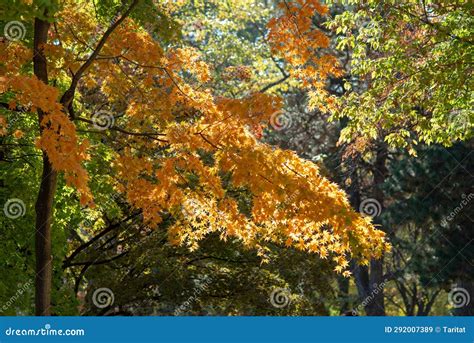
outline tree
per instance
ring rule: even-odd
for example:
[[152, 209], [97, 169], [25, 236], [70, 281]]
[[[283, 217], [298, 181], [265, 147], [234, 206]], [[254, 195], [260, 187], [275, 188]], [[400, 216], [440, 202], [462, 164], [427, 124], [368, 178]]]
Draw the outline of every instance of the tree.
[[[437, 296], [444, 290], [448, 291], [458, 286], [465, 288], [468, 293], [472, 294], [473, 275], [472, 252], [473, 235], [472, 230], [472, 202], [474, 195], [471, 188], [465, 185], [471, 185], [473, 176], [470, 172], [473, 168], [472, 141], [459, 143], [448, 149], [441, 147], [426, 147], [420, 150], [420, 156], [416, 158], [400, 157], [390, 162], [390, 175], [384, 187], [392, 205], [383, 212], [384, 222], [392, 229], [390, 233], [391, 240], [397, 248], [390, 254], [388, 267], [397, 285], [397, 290], [400, 294], [404, 312], [408, 315], [428, 315]], [[454, 309], [457, 315], [472, 313], [472, 302]]]
[[[454, 142], [472, 137], [473, 113], [471, 59], [474, 45], [471, 6], [470, 2], [416, 1], [379, 1], [374, 0], [366, 2], [348, 1], [350, 8], [342, 14], [336, 16], [329, 26], [341, 34], [338, 45], [341, 50], [349, 49], [351, 53], [351, 75], [353, 79], [348, 79], [345, 86], [349, 90], [340, 102], [336, 118], [346, 117], [350, 119], [349, 124], [343, 131], [343, 141], [350, 141], [361, 135], [369, 139], [382, 139], [392, 146], [403, 146], [415, 153], [414, 147], [420, 142], [450, 145]], [[354, 83], [361, 85], [352, 90]]]
[[[33, 41], [3, 41], [0, 62], [5, 73], [1, 78], [0, 91], [8, 112], [16, 112], [20, 107], [38, 115], [36, 146], [41, 149], [43, 170], [36, 203], [36, 314], [49, 316], [52, 272], [51, 253], [51, 232], [54, 199], [59, 178], [63, 176], [67, 184], [77, 190], [82, 205], [93, 207], [93, 194], [89, 186], [89, 168], [98, 161], [110, 165], [116, 176], [112, 184], [135, 210], [139, 210], [147, 226], [155, 227], [161, 223], [164, 216], [171, 215], [175, 222], [168, 228], [169, 242], [196, 250], [203, 237], [216, 232], [222, 239], [237, 238], [247, 247], [256, 248], [263, 261], [268, 261], [268, 242], [292, 246], [334, 259], [336, 271], [348, 275], [348, 258], [357, 257], [362, 264], [388, 249], [382, 232], [375, 229], [369, 219], [362, 217], [351, 208], [343, 191], [320, 175], [317, 167], [292, 153], [264, 145], [250, 129], [265, 124], [282, 104], [278, 97], [256, 92], [239, 99], [214, 96], [209, 68], [196, 50], [188, 47], [173, 48], [165, 43], [174, 36], [167, 30], [173, 22], [170, 15], [180, 7], [155, 5], [150, 1], [134, 1], [120, 3], [106, 1], [99, 4], [75, 1], [23, 4], [18, 5], [34, 23]], [[222, 184], [227, 177], [234, 187], [244, 187], [251, 195], [251, 214], [244, 215], [237, 201]], [[306, 71], [318, 73], [318, 81], [310, 84], [320, 90], [324, 79], [330, 73], [337, 73], [330, 56], [325, 55], [318, 60], [320, 67], [316, 70], [308, 65]], [[324, 15], [326, 8], [314, 0], [297, 16], [297, 26], [308, 32], [308, 19], [317, 11]], [[289, 13], [269, 22], [272, 33], [271, 40], [277, 45], [286, 33]], [[308, 43], [307, 51], [314, 51], [328, 43], [323, 33], [311, 34], [315, 41], [293, 41], [296, 45], [283, 49], [284, 53]], [[104, 150], [112, 157], [105, 161], [101, 160]], [[170, 25], [159, 27], [160, 20]]]
[[[297, 30], [301, 14], [311, 12], [312, 1], [300, 1], [289, 4], [285, 2], [281, 5], [287, 16], [286, 22], [289, 34], [275, 38], [277, 46], [290, 67], [289, 72], [298, 76], [307, 84], [311, 84], [317, 89], [323, 85], [317, 82], [319, 75], [310, 68], [321, 63], [318, 58], [324, 57], [316, 52], [308, 53], [306, 48], [298, 45], [311, 37], [317, 37], [325, 27], [340, 35], [337, 46], [343, 56], [346, 69], [341, 81], [346, 91], [339, 99], [334, 95], [328, 98], [327, 92], [309, 93], [309, 106], [333, 114], [332, 119], [340, 119], [344, 126], [338, 142], [348, 144], [348, 149], [360, 157], [346, 159], [343, 163], [348, 166], [349, 186], [352, 203], [355, 208], [359, 208], [364, 190], [359, 188], [359, 184], [365, 184], [368, 191], [364, 196], [373, 198], [383, 211], [386, 200], [382, 187], [389, 175], [387, 168], [390, 155], [389, 147], [407, 147], [410, 154], [416, 154], [414, 147], [420, 141], [430, 144], [434, 142], [450, 145], [457, 140], [465, 140], [472, 136], [472, 94], [470, 58], [472, 54], [470, 3], [449, 4], [409, 1], [401, 3], [394, 1], [384, 2], [374, 1], [364, 2], [348, 1], [342, 12], [335, 15], [333, 20], [326, 23], [310, 15], [302, 24], [303, 30]], [[354, 274], [362, 300], [372, 293], [371, 284], [380, 285], [384, 279], [383, 267], [380, 259], [371, 262], [371, 269], [356, 267]], [[383, 291], [378, 293], [366, 308], [367, 314], [384, 315]], [[334, 105], [329, 107], [321, 104], [321, 98]], [[361, 177], [358, 168], [363, 168], [363, 175], [369, 174], [371, 178]], [[342, 7], [333, 3], [333, 8], [337, 10]], [[329, 47], [326, 41], [323, 46]]]

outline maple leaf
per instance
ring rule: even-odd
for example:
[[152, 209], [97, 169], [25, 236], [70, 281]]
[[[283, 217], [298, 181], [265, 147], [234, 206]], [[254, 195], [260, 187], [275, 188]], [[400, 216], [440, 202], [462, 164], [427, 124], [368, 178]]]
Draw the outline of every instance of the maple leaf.
[[[81, 77], [71, 109], [78, 107], [85, 113], [76, 116], [61, 104], [60, 88], [44, 83], [21, 68], [27, 59], [16, 61], [2, 53], [0, 59], [14, 63], [2, 80], [2, 92], [12, 92], [11, 106], [27, 106], [33, 111], [41, 111], [40, 136], [37, 140], [37, 147], [45, 151], [54, 169], [64, 174], [67, 184], [78, 190], [82, 204], [91, 204], [93, 199], [88, 183], [90, 178], [84, 166], [88, 159], [101, 160], [98, 146], [103, 147], [104, 143], [95, 139], [90, 146], [76, 127], [89, 124], [96, 113], [91, 110], [98, 101], [105, 103], [102, 109], [111, 112], [114, 121], [103, 135], [114, 140], [106, 146], [112, 157], [105, 162], [115, 173], [117, 188], [129, 204], [142, 212], [144, 223], [155, 228], [163, 221], [163, 213], [171, 214], [175, 220], [168, 230], [169, 242], [196, 251], [201, 240], [214, 232], [225, 241], [230, 237], [238, 239], [247, 247], [256, 249], [263, 262], [269, 261], [268, 244], [275, 243], [318, 254], [322, 258], [335, 258], [338, 273], [345, 271], [348, 258], [357, 257], [362, 261], [379, 256], [387, 249], [384, 234], [351, 208], [344, 192], [321, 175], [316, 165], [299, 157], [295, 153], [269, 146], [261, 141], [262, 129], [282, 106], [282, 98], [254, 91], [241, 97], [223, 97], [213, 86], [212, 76], [216, 72], [203, 59], [199, 51], [189, 46], [164, 48], [137, 20], [127, 17], [108, 37], [102, 47], [101, 56], [114, 56], [94, 60], [87, 67], [87, 74]], [[282, 15], [269, 22], [269, 41], [274, 51], [292, 65], [305, 86], [319, 96], [317, 106], [330, 107], [332, 103], [324, 89], [327, 74], [338, 74], [335, 57], [315, 52], [328, 47], [329, 40], [324, 33], [312, 28], [312, 17], [317, 13], [324, 15], [328, 8], [314, 0], [307, 0], [282, 6]], [[60, 12], [54, 34], [61, 34], [61, 45], [44, 45], [52, 76], [63, 81], [81, 70], [80, 60], [87, 60], [93, 52], [84, 42], [93, 42], [101, 29], [90, 3], [83, 4], [67, 1]], [[251, 200], [246, 214], [231, 193], [231, 189], [245, 189]], [[247, 68], [233, 68], [223, 73], [237, 73], [240, 79], [249, 79]], [[14, 49], [30, 57], [28, 50], [19, 43]]]

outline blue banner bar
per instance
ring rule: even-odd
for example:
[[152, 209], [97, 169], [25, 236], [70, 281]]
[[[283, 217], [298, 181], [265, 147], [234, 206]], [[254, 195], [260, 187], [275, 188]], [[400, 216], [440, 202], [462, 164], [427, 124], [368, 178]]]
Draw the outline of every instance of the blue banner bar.
[[310, 343], [343, 343], [361, 342], [366, 343], [413, 342], [420, 343], [425, 342], [474, 343], [474, 317], [0, 317], [0, 343], [17, 342], [139, 342], [222, 343], [226, 342], [239, 343], [273, 343], [282, 342], [297, 343], [301, 342]]

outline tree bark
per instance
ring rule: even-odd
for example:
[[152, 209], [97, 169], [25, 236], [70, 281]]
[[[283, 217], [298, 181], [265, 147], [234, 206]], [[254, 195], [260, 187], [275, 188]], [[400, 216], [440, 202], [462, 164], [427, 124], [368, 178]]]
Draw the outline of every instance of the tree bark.
[[369, 316], [385, 316], [384, 295], [383, 265], [383, 260], [381, 259], [378, 260], [372, 259], [370, 265], [370, 276], [369, 274], [370, 284], [367, 286], [370, 290], [370, 299], [365, 307], [366, 314]]
[[[385, 316], [384, 291], [383, 257], [377, 260], [372, 259], [370, 265], [369, 286], [371, 298], [365, 309], [368, 316]], [[384, 193], [382, 187], [388, 174], [386, 163], [388, 152], [386, 144], [381, 142], [377, 149], [376, 157], [373, 174], [374, 184], [374, 197], [380, 204], [382, 212], [384, 208]], [[382, 224], [378, 215], [374, 219], [374, 224]]]
[[[383, 289], [384, 287], [383, 258], [378, 260], [372, 259], [369, 267], [357, 265], [357, 263], [353, 263], [352, 270], [360, 299], [365, 306], [365, 311], [368, 316], [385, 316], [384, 295]], [[381, 187], [388, 173], [386, 166], [387, 153], [388, 153], [386, 145], [382, 142], [377, 150], [376, 160], [373, 173], [374, 195], [375, 199], [379, 202], [383, 211], [384, 195]], [[348, 190], [349, 199], [353, 207], [358, 209], [361, 203], [361, 196], [359, 186], [359, 181], [356, 168], [357, 162], [353, 161], [352, 169], [349, 175], [352, 181], [350, 188]], [[380, 220], [376, 217], [373, 221], [377, 224], [381, 224]]]
[[[47, 316], [51, 315], [50, 307], [51, 300], [52, 267], [51, 230], [53, 203], [57, 180], [57, 174], [54, 170], [48, 156], [43, 151], [43, 168], [39, 190], [35, 206], [36, 216], [35, 231], [35, 247], [36, 265], [35, 288], [35, 313], [39, 316]], [[47, 41], [49, 28], [50, 24], [46, 21], [36, 18], [34, 25], [34, 55], [33, 59], [34, 75], [40, 80], [48, 85], [48, 75], [46, 58], [43, 52], [43, 46]], [[41, 129], [41, 124], [44, 114], [41, 110], [38, 110], [38, 121]]]
[[[57, 173], [53, 168], [47, 155], [43, 150], [43, 171], [35, 207], [36, 214], [35, 233], [36, 266], [35, 295], [35, 309], [36, 315], [51, 315], [50, 307], [51, 301], [52, 269], [52, 256], [51, 227], [53, 216], [53, 204], [57, 182]], [[140, 0], [133, 0], [129, 7], [119, 19], [113, 22], [103, 35], [92, 53], [86, 61], [73, 76], [70, 87], [62, 96], [60, 102], [65, 112], [69, 112], [72, 120], [73, 118], [72, 103], [77, 85], [83, 74], [94, 61], [105, 44], [108, 38], [112, 33], [129, 15], [138, 4]], [[43, 51], [43, 45], [47, 43], [50, 22], [35, 18], [34, 29], [34, 52], [33, 61], [34, 75], [40, 80], [48, 85], [48, 76], [47, 61]], [[42, 132], [41, 124], [44, 114], [40, 109], [38, 112], [38, 117], [40, 132]], [[43, 15], [47, 17], [47, 10]]]

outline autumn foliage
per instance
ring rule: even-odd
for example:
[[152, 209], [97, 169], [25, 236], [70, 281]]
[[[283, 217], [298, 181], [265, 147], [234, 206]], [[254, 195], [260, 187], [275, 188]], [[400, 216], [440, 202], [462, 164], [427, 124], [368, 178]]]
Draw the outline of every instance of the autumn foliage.
[[[88, 186], [90, 177], [86, 169], [88, 159], [101, 159], [97, 137], [104, 135], [115, 157], [108, 162], [115, 173], [115, 187], [133, 207], [142, 211], [144, 222], [152, 228], [160, 224], [165, 212], [175, 219], [168, 232], [169, 242], [197, 249], [201, 240], [211, 233], [218, 233], [223, 240], [237, 238], [250, 248], [255, 248], [266, 262], [270, 242], [295, 247], [335, 261], [335, 271], [348, 275], [349, 260], [356, 257], [363, 264], [373, 257], [380, 257], [388, 247], [382, 231], [376, 229], [369, 218], [363, 217], [351, 208], [344, 192], [320, 174], [317, 165], [294, 154], [263, 143], [254, 128], [267, 126], [272, 115], [282, 109], [282, 99], [263, 93], [252, 93], [240, 98], [224, 98], [213, 90], [212, 72], [197, 50], [186, 46], [163, 47], [150, 33], [144, 25], [128, 17], [112, 33], [96, 58], [81, 79], [71, 108], [64, 108], [59, 102], [62, 92], [91, 53], [108, 23], [98, 21], [89, 2], [66, 1], [64, 7], [53, 16], [57, 25], [51, 26], [48, 43], [42, 47], [47, 57], [50, 79], [56, 81], [46, 85], [31, 74], [31, 49], [26, 43], [3, 41], [0, 48], [1, 81], [0, 92], [9, 96], [10, 109], [22, 108], [33, 116], [39, 110], [45, 114], [35, 146], [46, 152], [55, 170], [63, 173], [67, 184], [76, 189], [84, 206], [93, 206], [93, 195]], [[323, 109], [332, 108], [331, 98], [324, 90], [326, 76], [339, 73], [334, 57], [321, 52], [329, 45], [329, 39], [321, 31], [312, 29], [311, 18], [314, 14], [325, 15], [328, 8], [314, 0], [281, 2], [281, 14], [269, 23], [270, 34], [268, 39], [274, 53], [293, 66], [292, 76], [302, 81], [302, 86], [311, 91], [313, 104]], [[237, 188], [247, 190], [251, 204], [251, 213], [245, 213], [228, 190]], [[106, 129], [94, 125], [98, 115], [107, 115], [110, 122]], [[2, 134], [12, 135], [4, 118], [0, 118]]]

